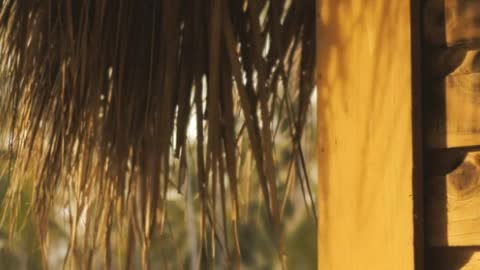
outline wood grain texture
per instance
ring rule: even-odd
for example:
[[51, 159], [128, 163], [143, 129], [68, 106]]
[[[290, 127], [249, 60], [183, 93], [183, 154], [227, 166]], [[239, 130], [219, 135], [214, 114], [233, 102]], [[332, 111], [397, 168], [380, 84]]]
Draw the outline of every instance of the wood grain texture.
[[425, 124], [427, 141], [428, 146], [435, 148], [440, 148], [463, 147], [467, 146], [480, 145], [480, 51], [476, 50], [472, 50], [467, 52], [463, 62], [449, 75], [443, 79], [435, 81], [431, 84], [431, 88], [427, 95], [428, 99], [427, 101], [426, 120]]
[[426, 190], [428, 190], [427, 198], [426, 211], [427, 215], [426, 222], [428, 230], [428, 234], [427, 238], [431, 246], [480, 246], [480, 152], [470, 152], [466, 156], [463, 162], [454, 170], [445, 176], [430, 177], [427, 182], [428, 184]]
[[424, 32], [426, 41], [431, 44], [437, 45], [458, 46], [479, 47], [480, 43], [480, 1], [474, 0], [428, 0], [425, 5], [424, 18]]
[[472, 247], [450, 247], [446, 248], [428, 248], [426, 254], [427, 258], [426, 259], [428, 266], [426, 269], [443, 270], [476, 270], [480, 269], [480, 248]]
[[414, 270], [414, 242], [413, 179], [412, 97], [410, 1], [360, 0], [317, 0], [318, 15], [317, 28], [318, 114], [319, 210], [318, 269], [327, 270]]

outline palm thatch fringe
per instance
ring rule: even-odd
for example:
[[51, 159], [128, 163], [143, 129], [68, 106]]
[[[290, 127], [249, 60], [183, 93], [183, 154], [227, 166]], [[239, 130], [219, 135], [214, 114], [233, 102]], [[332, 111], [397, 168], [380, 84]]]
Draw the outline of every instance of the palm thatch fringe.
[[[125, 269], [131, 264], [129, 255], [136, 241], [142, 248], [144, 268], [149, 269], [149, 249], [152, 237], [161, 234], [167, 223], [167, 190], [184, 186], [188, 167], [196, 167], [196, 185], [201, 203], [201, 233], [203, 237], [212, 236], [212, 243], [227, 251], [231, 265], [238, 265], [240, 253], [236, 228], [239, 218], [239, 156], [245, 151], [252, 151], [256, 175], [273, 229], [281, 236], [281, 222], [287, 191], [283, 196], [277, 191], [280, 184], [276, 174], [275, 139], [279, 125], [288, 124], [287, 132], [292, 144], [292, 164], [302, 187], [309, 193], [309, 186], [300, 141], [313, 86], [315, 50], [315, 0], [180, 0], [176, 1], [166, 0], [3, 0], [0, 4], [0, 46], [2, 86], [0, 101], [2, 115], [8, 116], [2, 122], [11, 153], [15, 154], [7, 204], [14, 207], [20, 190], [33, 188], [32, 212], [37, 218], [41, 239], [47, 243], [48, 219], [54, 203], [62, 202], [70, 208], [71, 239], [66, 264], [83, 269], [90, 269], [95, 248], [104, 247], [104, 267], [111, 268], [111, 231], [123, 232], [127, 242]], [[188, 129], [195, 126], [196, 164], [188, 164]], [[79, 237], [81, 216], [87, 216], [82, 231], [83, 237]], [[248, 138], [249, 149], [240, 146], [243, 137]]]

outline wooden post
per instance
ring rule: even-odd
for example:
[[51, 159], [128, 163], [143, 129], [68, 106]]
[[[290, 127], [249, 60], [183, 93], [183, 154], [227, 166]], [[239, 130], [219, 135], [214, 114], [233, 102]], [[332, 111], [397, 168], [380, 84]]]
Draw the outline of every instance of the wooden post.
[[414, 106], [416, 97], [412, 60], [412, 6], [409, 0], [318, 0], [317, 5], [317, 61], [318, 91], [319, 213], [319, 270], [410, 270], [415, 269], [414, 210], [415, 163]]

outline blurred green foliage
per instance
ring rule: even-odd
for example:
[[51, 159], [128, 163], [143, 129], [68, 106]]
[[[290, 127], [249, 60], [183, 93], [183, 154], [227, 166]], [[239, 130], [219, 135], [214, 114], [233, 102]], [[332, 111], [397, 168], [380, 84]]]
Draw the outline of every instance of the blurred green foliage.
[[[196, 255], [205, 257], [206, 252], [211, 252], [211, 245], [205, 245], [202, 250], [191, 249], [189, 238], [194, 237], [194, 241], [199, 241], [198, 229], [199, 198], [195, 197], [196, 187], [192, 186], [191, 191], [193, 195], [191, 209], [193, 217], [189, 217], [187, 212], [188, 202], [185, 195], [187, 189], [183, 187], [181, 195], [172, 187], [172, 197], [168, 202], [168, 220], [166, 228], [162, 235], [157, 235], [153, 242], [150, 256], [152, 269], [196, 269], [228, 269], [225, 259], [232, 254], [225, 254], [217, 247], [216, 262], [210, 262], [209, 266], [195, 264], [192, 268], [192, 259]], [[241, 221], [238, 225], [242, 269], [256, 269], [260, 270], [281, 269], [278, 252], [275, 245], [278, 241], [272, 233], [272, 227], [268, 220], [259, 189], [253, 186], [256, 181], [248, 181], [248, 177], [255, 178], [247, 171], [241, 172], [240, 187], [242, 191]], [[30, 194], [24, 189], [19, 213], [12, 219], [7, 208], [7, 218], [0, 228], [0, 270], [33, 270], [42, 268], [41, 250], [36, 227], [29, 213]], [[317, 269], [317, 234], [315, 221], [305, 201], [310, 202], [304, 195], [297, 181], [295, 182], [286, 202], [283, 223], [288, 269]], [[69, 231], [64, 217], [58, 211], [52, 214], [49, 226], [49, 237], [48, 262], [50, 269], [62, 269], [69, 239]], [[316, 185], [315, 140], [316, 136], [315, 123], [315, 104], [313, 104], [305, 129], [302, 143], [313, 190], [315, 195]], [[288, 138], [282, 136], [281, 131], [275, 140], [277, 157], [277, 175], [281, 179], [285, 179], [292, 156]], [[7, 172], [0, 179], [0, 201], [5, 197], [9, 179], [6, 167], [8, 162], [4, 158], [0, 163], [1, 171]], [[117, 239], [118, 252], [113, 255], [113, 270], [123, 263], [121, 242], [126, 239]], [[141, 269], [141, 255], [140, 248], [137, 244], [132, 260], [134, 269]], [[196, 182], [195, 167], [189, 169], [188, 183]], [[252, 162], [244, 152], [239, 158], [242, 163]], [[282, 180], [279, 185], [280, 196], [284, 194], [286, 183]], [[96, 259], [94, 269], [102, 269], [101, 259]], [[9, 229], [13, 223], [14, 237], [10, 238]], [[228, 238], [231, 248], [233, 240]], [[195, 164], [193, 159], [189, 164]], [[244, 163], [243, 168], [249, 168]]]

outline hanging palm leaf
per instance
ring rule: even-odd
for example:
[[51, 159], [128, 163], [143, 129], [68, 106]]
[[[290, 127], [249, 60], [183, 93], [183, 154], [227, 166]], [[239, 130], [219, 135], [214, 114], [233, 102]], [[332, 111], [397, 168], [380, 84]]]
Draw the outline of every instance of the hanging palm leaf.
[[[313, 85], [315, 42], [315, 0], [288, 1], [214, 0], [205, 1], [187, 0], [172, 1], [160, 0], [82, 0], [3, 0], [0, 5], [0, 42], [2, 89], [0, 99], [9, 150], [16, 157], [11, 159], [13, 171], [6, 204], [15, 206], [20, 190], [33, 187], [32, 211], [38, 222], [41, 241], [47, 243], [47, 223], [54, 204], [62, 204], [69, 208], [70, 242], [67, 264], [82, 268], [91, 268], [93, 251], [100, 245], [104, 248], [104, 265], [109, 269], [111, 265], [111, 233], [124, 233], [128, 248], [138, 243], [142, 246], [144, 268], [149, 269], [149, 253], [152, 237], [162, 234], [167, 222], [167, 194], [173, 188], [181, 190], [187, 180], [186, 169], [194, 165], [197, 171], [195, 184], [201, 207], [200, 223], [202, 240], [211, 236], [212, 244], [226, 250], [231, 264], [238, 262], [240, 251], [236, 227], [239, 219], [239, 183], [246, 180], [240, 178], [238, 157], [245, 151], [250, 151], [254, 160], [256, 177], [272, 227], [279, 240], [278, 245], [282, 253], [281, 224], [285, 194], [279, 194], [279, 186], [284, 184], [276, 174], [275, 139], [279, 125], [288, 125], [285, 131], [292, 141], [292, 163], [301, 185], [309, 194], [309, 186], [300, 141]], [[196, 147], [195, 164], [189, 164], [188, 133], [193, 126]], [[248, 149], [241, 147], [239, 142], [248, 137]], [[133, 249], [127, 248], [126, 267], [130, 265], [128, 253]], [[25, 176], [30, 174], [31, 184], [25, 182]], [[84, 255], [79, 255], [78, 247], [82, 247]]]

